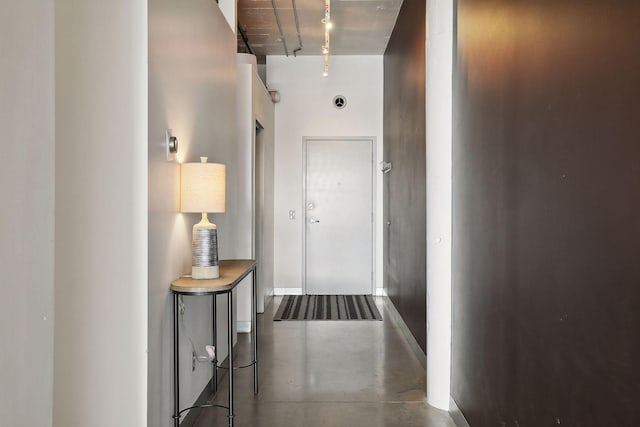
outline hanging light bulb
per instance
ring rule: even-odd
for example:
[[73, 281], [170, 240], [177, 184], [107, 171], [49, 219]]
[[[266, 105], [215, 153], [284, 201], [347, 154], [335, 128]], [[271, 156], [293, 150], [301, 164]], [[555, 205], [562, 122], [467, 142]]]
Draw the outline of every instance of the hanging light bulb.
[[331, 30], [333, 26], [332, 22], [330, 21], [326, 21], [325, 24], [325, 29], [327, 30]]
[[328, 77], [329, 65], [329, 56], [327, 53], [325, 56], [325, 63], [324, 68], [323, 77]]
[[327, 46], [323, 46], [322, 49], [322, 53], [325, 55], [329, 53], [328, 47]]

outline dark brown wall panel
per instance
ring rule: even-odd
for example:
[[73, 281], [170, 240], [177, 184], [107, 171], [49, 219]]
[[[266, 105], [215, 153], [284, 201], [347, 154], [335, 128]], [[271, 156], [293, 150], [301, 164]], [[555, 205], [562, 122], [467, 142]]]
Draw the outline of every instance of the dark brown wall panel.
[[384, 56], [384, 159], [393, 163], [393, 170], [384, 176], [384, 212], [385, 220], [384, 255], [385, 287], [389, 296], [423, 350], [426, 346], [426, 215], [425, 126], [425, 2], [417, 0], [405, 0]]
[[640, 5], [637, 1], [537, 0], [458, 0], [456, 58], [454, 81], [453, 202], [453, 350], [452, 395], [473, 427], [506, 426], [640, 426], [640, 175]]

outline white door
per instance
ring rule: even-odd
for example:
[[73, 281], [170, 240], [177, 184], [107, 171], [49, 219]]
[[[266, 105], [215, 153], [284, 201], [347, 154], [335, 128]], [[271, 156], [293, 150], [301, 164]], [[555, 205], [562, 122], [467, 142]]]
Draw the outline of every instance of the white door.
[[373, 265], [373, 139], [306, 139], [305, 178], [305, 286], [307, 294], [372, 294]]

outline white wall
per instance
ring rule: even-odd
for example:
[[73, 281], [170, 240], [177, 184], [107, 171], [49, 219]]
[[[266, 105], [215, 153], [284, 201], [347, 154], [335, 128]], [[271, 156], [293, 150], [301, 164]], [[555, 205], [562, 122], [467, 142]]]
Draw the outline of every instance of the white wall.
[[427, 399], [429, 404], [446, 411], [449, 407], [451, 363], [451, 274], [452, 210], [452, 91], [454, 11], [453, 4], [450, 0], [431, 0], [427, 3], [426, 78], [426, 136], [427, 250]]
[[0, 51], [3, 55], [0, 70], [0, 128], [3, 134], [2, 163], [0, 170], [0, 199], [3, 207], [0, 211], [0, 299], [3, 303], [0, 313], [0, 424], [8, 426], [51, 426], [52, 420], [54, 291], [54, 84], [54, 15], [53, 2], [30, 1], [4, 2], [0, 19]]
[[[106, 426], [143, 426], [147, 424], [147, 85], [147, 0], [86, 1], [58, 0], [55, 4], [55, 88], [56, 92], [55, 215], [55, 316], [53, 425], [57, 427]], [[37, 381], [28, 385], [33, 389], [41, 387]]]
[[232, 32], [236, 33], [237, 23], [237, 0], [218, 0], [217, 2], [219, 7], [229, 26]]
[[[263, 229], [258, 241], [263, 248], [260, 252], [253, 240], [255, 213], [256, 209], [254, 205], [259, 201], [253, 199], [254, 189], [254, 178], [251, 169], [246, 169], [244, 174], [239, 179], [239, 211], [236, 218], [240, 226], [240, 239], [243, 258], [256, 258], [256, 254], [262, 253], [262, 258], [258, 259], [257, 274], [258, 282], [258, 312], [264, 312], [264, 297], [273, 294], [273, 199], [274, 107], [269, 94], [259, 78], [253, 55], [238, 54], [238, 151], [240, 164], [253, 165], [255, 152], [261, 148], [256, 145], [255, 136], [256, 121], [263, 126], [261, 145], [263, 150], [263, 190], [265, 203], [261, 208], [263, 212]], [[239, 332], [251, 332], [251, 278], [247, 277], [238, 287], [238, 302], [237, 319]]]
[[[302, 153], [303, 137], [322, 136], [334, 137], [343, 136], [373, 136], [377, 138], [377, 162], [382, 161], [383, 125], [383, 56], [332, 56], [329, 77], [322, 77], [324, 56], [301, 56], [297, 57], [269, 56], [267, 60], [268, 89], [280, 91], [281, 102], [276, 104], [275, 121], [275, 255], [274, 287], [279, 288], [300, 288], [302, 284], [302, 236], [304, 212], [302, 202]], [[376, 218], [376, 288], [382, 288], [382, 175], [376, 164], [377, 175]], [[332, 104], [333, 97], [340, 94], [347, 98], [347, 107], [342, 110], [335, 109]], [[288, 220], [288, 210], [296, 210], [296, 220]]]
[[259, 207], [262, 211], [261, 247], [262, 255], [258, 277], [263, 285], [259, 287], [258, 299], [264, 303], [266, 297], [273, 296], [274, 276], [274, 241], [275, 237], [274, 222], [275, 184], [274, 180], [275, 168], [275, 107], [267, 90], [258, 73], [258, 68], [253, 68], [252, 93], [255, 119], [263, 125], [264, 129], [261, 136], [262, 152], [262, 199], [263, 205]]
[[[249, 165], [239, 165], [236, 138], [236, 38], [215, 2], [208, 0], [192, 0], [185, 2], [170, 0], [155, 0], [149, 3], [149, 142], [148, 146], [149, 176], [149, 384], [148, 426], [172, 426], [173, 401], [172, 324], [172, 298], [169, 290], [170, 282], [191, 270], [191, 226], [199, 220], [199, 214], [179, 214], [179, 193], [180, 171], [178, 162], [166, 162], [164, 142], [166, 128], [170, 128], [179, 141], [179, 162], [198, 162], [200, 156], [209, 156], [209, 162], [225, 163], [227, 167], [227, 204], [225, 213], [209, 215], [210, 220], [218, 225], [220, 258], [250, 257], [242, 251], [240, 227], [236, 220], [243, 195], [238, 194], [238, 179], [247, 173]], [[190, 406], [206, 386], [212, 371], [210, 364], [198, 363], [194, 373], [191, 369], [191, 345], [187, 337], [191, 337], [199, 353], [204, 354], [204, 346], [211, 343], [211, 306], [209, 297], [185, 297], [186, 311], [181, 324], [181, 408]], [[218, 357], [222, 360], [227, 356], [226, 333], [226, 297], [218, 297]]]

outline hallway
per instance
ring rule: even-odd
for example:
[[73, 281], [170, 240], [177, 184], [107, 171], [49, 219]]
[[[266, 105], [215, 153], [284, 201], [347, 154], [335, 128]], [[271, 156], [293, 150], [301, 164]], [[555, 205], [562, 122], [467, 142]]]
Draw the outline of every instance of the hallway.
[[[446, 412], [431, 408], [425, 402], [425, 371], [391, 314], [383, 298], [375, 298], [385, 321], [301, 321], [275, 322], [271, 320], [282, 298], [277, 296], [258, 319], [260, 374], [260, 393], [254, 397], [252, 390], [252, 369], [238, 370], [234, 379], [236, 414], [235, 425], [239, 427], [251, 426], [338, 427], [342, 426], [361, 427], [403, 426], [454, 427], [454, 423]], [[225, 409], [203, 409], [194, 427], [227, 426]], [[243, 365], [250, 360], [249, 334], [240, 334], [236, 352], [236, 364]], [[220, 379], [221, 386], [215, 403], [226, 404], [226, 375]]]

